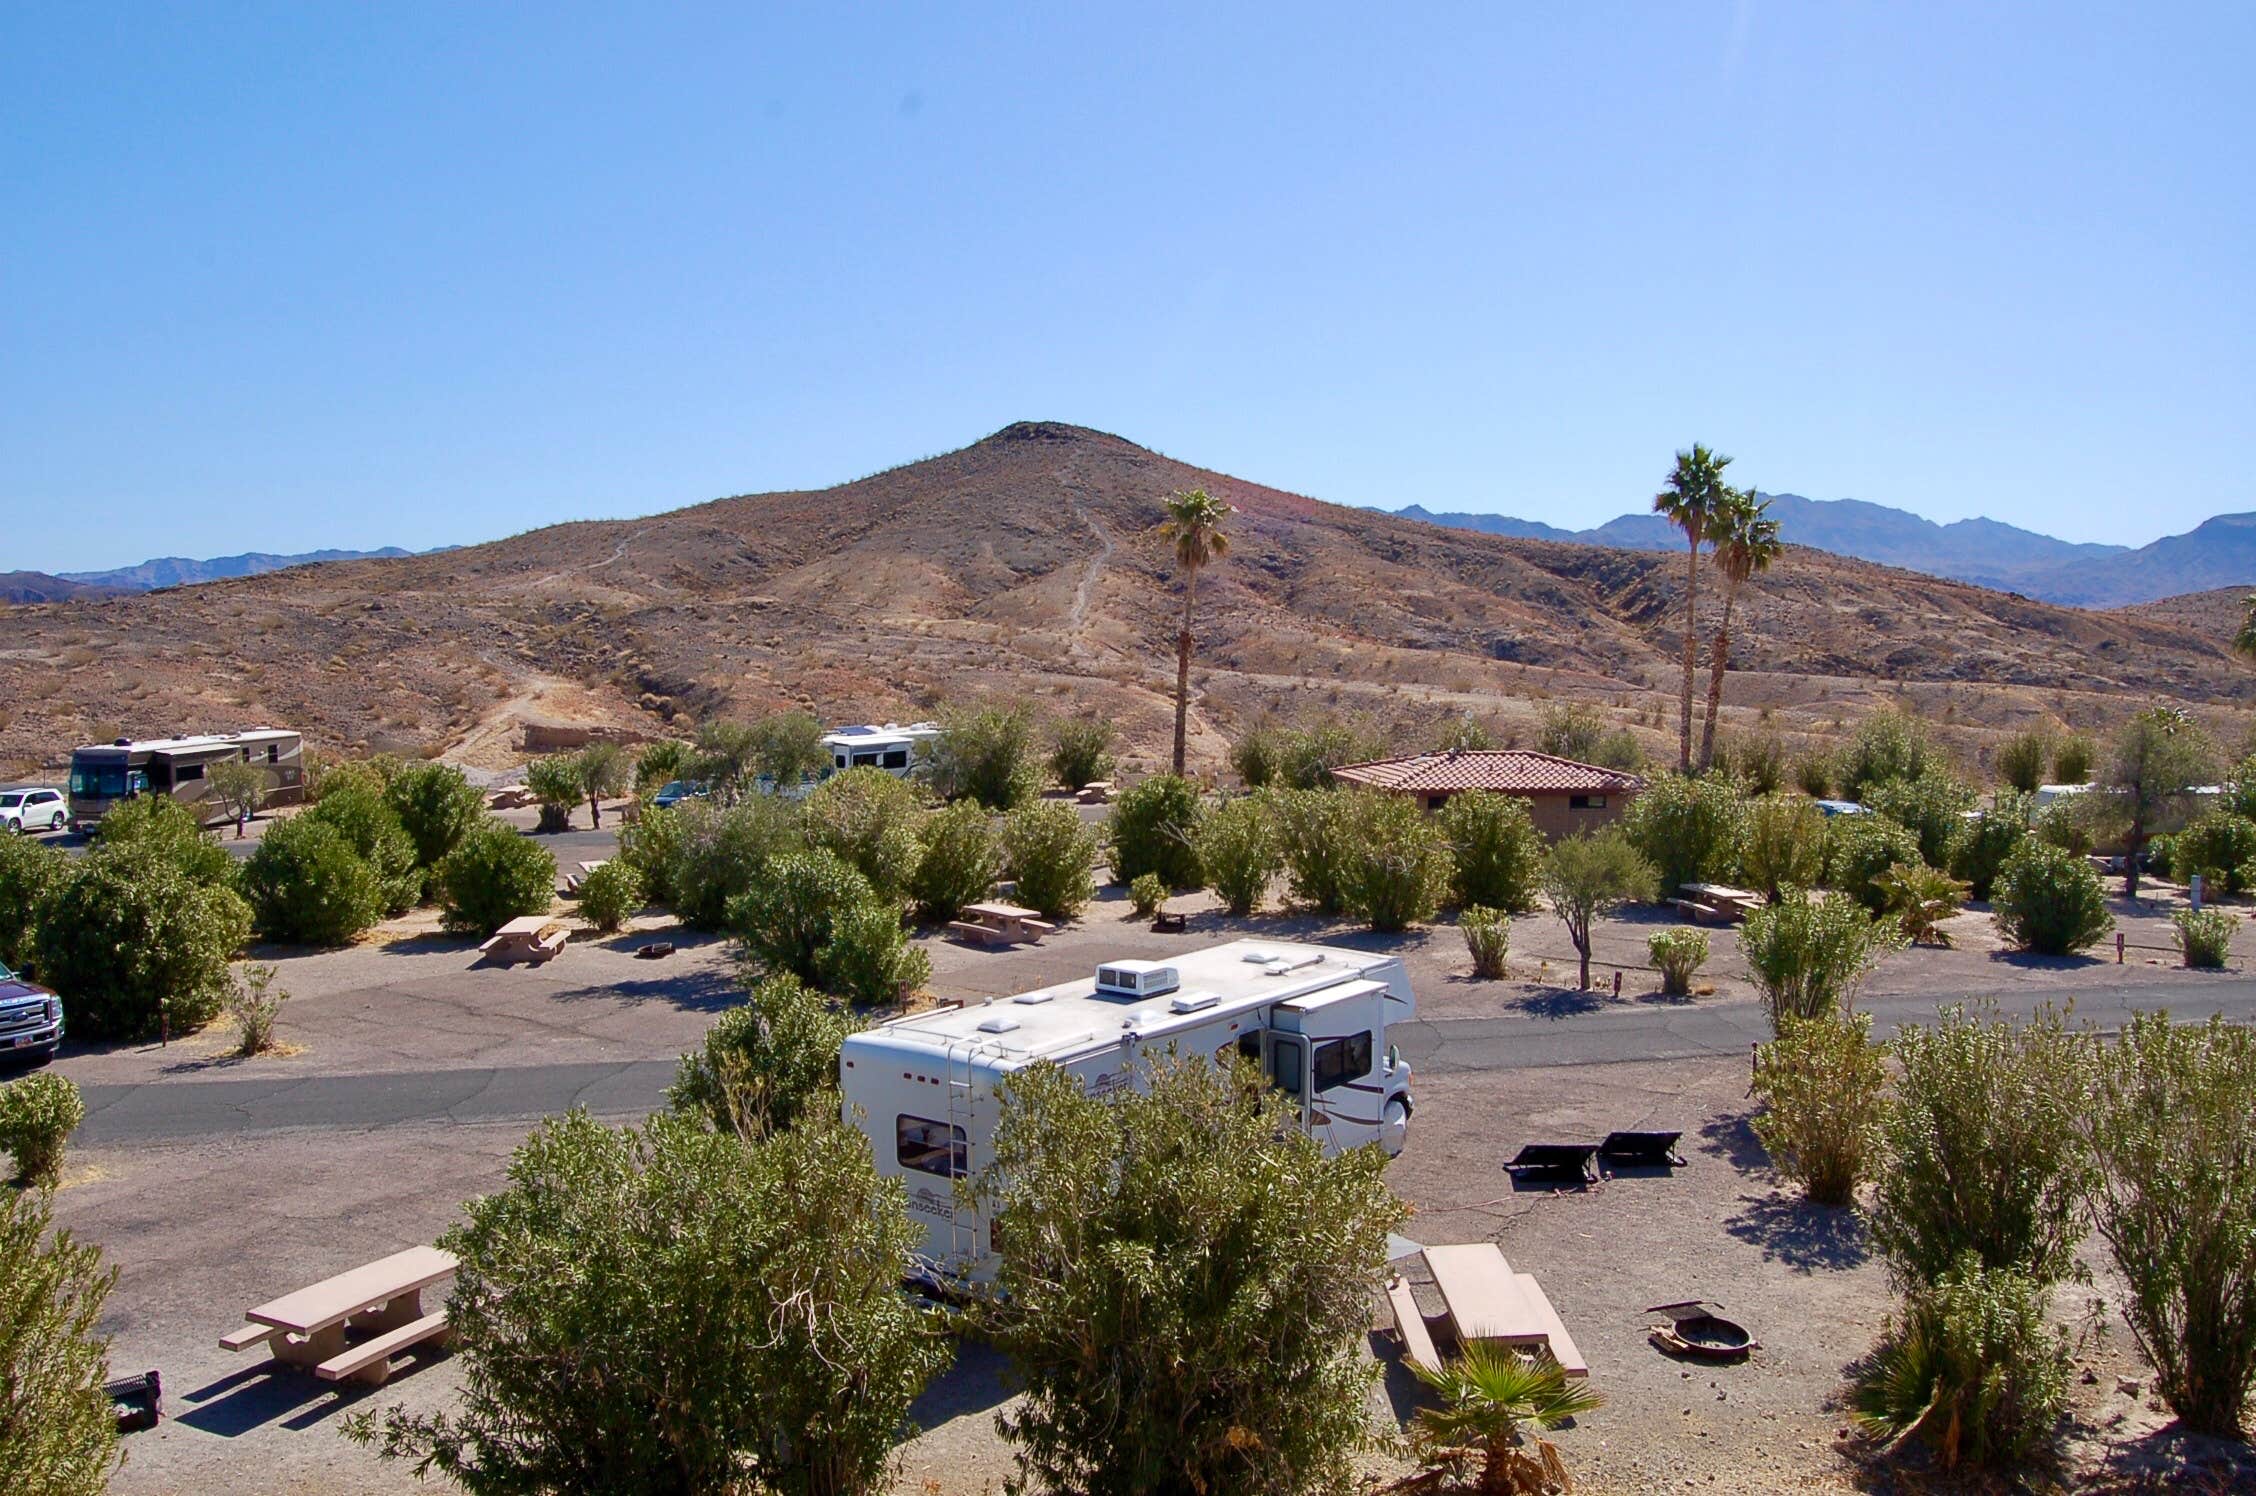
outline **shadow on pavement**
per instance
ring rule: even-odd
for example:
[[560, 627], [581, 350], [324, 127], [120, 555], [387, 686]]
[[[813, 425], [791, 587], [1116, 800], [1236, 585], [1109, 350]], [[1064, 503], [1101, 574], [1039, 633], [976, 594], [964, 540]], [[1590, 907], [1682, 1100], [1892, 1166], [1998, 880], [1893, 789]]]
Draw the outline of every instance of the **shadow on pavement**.
[[1860, 1218], [1852, 1208], [1818, 1206], [1798, 1196], [1777, 1193], [1761, 1196], [1741, 1196], [1741, 1208], [1724, 1222], [1727, 1233], [1760, 1249], [1766, 1260], [1776, 1261], [1801, 1272], [1859, 1266], [1870, 1257], [1870, 1245]]
[[956, 1355], [951, 1365], [932, 1380], [910, 1407], [909, 1419], [915, 1427], [924, 1432], [955, 1419], [993, 1410], [1013, 1395], [1006, 1358], [988, 1342], [964, 1337], [956, 1342]]

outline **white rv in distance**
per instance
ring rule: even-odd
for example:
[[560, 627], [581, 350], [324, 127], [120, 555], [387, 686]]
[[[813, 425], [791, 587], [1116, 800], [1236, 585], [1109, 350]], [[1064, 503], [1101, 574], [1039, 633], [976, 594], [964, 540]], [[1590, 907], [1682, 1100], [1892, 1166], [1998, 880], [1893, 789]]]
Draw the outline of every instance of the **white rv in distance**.
[[899, 778], [907, 778], [926, 764], [943, 729], [936, 723], [927, 722], [902, 726], [897, 724], [844, 726], [826, 733], [821, 740], [832, 761], [823, 777], [855, 767], [879, 767]]
[[905, 1181], [911, 1214], [924, 1231], [920, 1268], [936, 1282], [991, 1278], [996, 1267], [988, 1221], [956, 1199], [955, 1182], [991, 1164], [999, 1107], [995, 1087], [1016, 1071], [1039, 1062], [1055, 1063], [1097, 1094], [1136, 1084], [1167, 1054], [1244, 1055], [1296, 1102], [1303, 1126], [1332, 1154], [1375, 1143], [1394, 1155], [1404, 1147], [1411, 1110], [1410, 1071], [1389, 1042], [1390, 1028], [1414, 1017], [1414, 997], [1398, 957], [1292, 942], [1240, 940], [1156, 962], [1123, 960], [1104, 963], [1089, 977], [1002, 998], [910, 1015], [850, 1036], [841, 1050], [840, 1073], [845, 1118], [869, 1137], [880, 1172]]

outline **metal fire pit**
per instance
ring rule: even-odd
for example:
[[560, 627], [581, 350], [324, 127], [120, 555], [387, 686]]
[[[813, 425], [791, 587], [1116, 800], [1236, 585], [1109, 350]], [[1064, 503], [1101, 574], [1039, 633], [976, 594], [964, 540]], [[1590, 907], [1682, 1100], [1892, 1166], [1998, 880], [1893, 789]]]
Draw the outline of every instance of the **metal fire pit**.
[[1717, 1307], [1698, 1300], [1649, 1307], [1648, 1312], [1666, 1316], [1670, 1323], [1653, 1325], [1649, 1336], [1657, 1347], [1670, 1354], [1711, 1361], [1738, 1361], [1760, 1346], [1743, 1326], [1714, 1312]]

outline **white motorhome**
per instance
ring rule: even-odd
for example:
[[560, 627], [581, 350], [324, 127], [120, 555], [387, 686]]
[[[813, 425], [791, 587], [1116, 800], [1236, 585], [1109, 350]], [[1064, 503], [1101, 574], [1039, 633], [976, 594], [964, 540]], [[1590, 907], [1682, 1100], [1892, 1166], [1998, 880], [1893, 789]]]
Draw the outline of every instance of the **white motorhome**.
[[904, 726], [896, 724], [845, 726], [825, 734], [821, 740], [831, 758], [830, 773], [842, 772], [851, 767], [878, 767], [904, 779], [925, 763], [942, 731], [938, 724], [926, 722]]
[[1390, 1028], [1414, 1017], [1414, 999], [1402, 961], [1393, 956], [1292, 942], [1240, 940], [1156, 962], [1118, 959], [1099, 966], [1094, 976], [1010, 996], [910, 1015], [849, 1037], [842, 1048], [840, 1074], [846, 1119], [869, 1136], [880, 1172], [905, 1180], [912, 1217], [924, 1228], [921, 1268], [936, 1281], [992, 1277], [995, 1265], [989, 1227], [978, 1209], [957, 1203], [954, 1182], [989, 1165], [999, 1108], [994, 1087], [1018, 1070], [1043, 1061], [1058, 1065], [1096, 1094], [1142, 1084], [1152, 1062], [1172, 1053], [1247, 1057], [1295, 1102], [1303, 1125], [1332, 1154], [1375, 1143], [1394, 1155], [1404, 1146], [1411, 1109], [1410, 1071], [1389, 1042]]

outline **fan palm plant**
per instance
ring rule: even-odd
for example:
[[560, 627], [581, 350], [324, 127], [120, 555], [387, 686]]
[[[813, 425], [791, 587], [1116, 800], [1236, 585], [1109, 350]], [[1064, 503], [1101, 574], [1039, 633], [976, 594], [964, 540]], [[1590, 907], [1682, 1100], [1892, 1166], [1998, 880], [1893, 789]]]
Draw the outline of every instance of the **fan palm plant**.
[[1696, 604], [1700, 549], [1708, 534], [1710, 520], [1733, 492], [1723, 480], [1722, 471], [1733, 460], [1697, 443], [1690, 449], [1676, 454], [1675, 465], [1662, 490], [1653, 501], [1653, 509], [1684, 533], [1689, 545], [1680, 709], [1680, 769], [1688, 773], [1692, 765], [1692, 702], [1697, 655]]
[[1713, 637], [1705, 717], [1698, 761], [1702, 773], [1713, 763], [1716, 728], [1727, 661], [1731, 623], [1737, 591], [1752, 575], [1766, 570], [1783, 550], [1779, 522], [1768, 516], [1769, 503], [1751, 488], [1740, 490], [1725, 489], [1726, 500], [1710, 518], [1709, 529], [1713, 544], [1712, 561], [1723, 577], [1724, 599], [1721, 619]]
[[1235, 512], [1233, 507], [1198, 488], [1170, 495], [1165, 502], [1167, 515], [1163, 531], [1174, 547], [1176, 558], [1186, 577], [1183, 618], [1177, 641], [1178, 668], [1173, 748], [1173, 772], [1180, 777], [1185, 771], [1188, 693], [1197, 579], [1201, 569], [1228, 553], [1229, 537], [1222, 527], [1227, 516]]
[[1544, 1432], [1604, 1404], [1603, 1396], [1585, 1382], [1571, 1381], [1557, 1361], [1547, 1355], [1531, 1358], [1490, 1342], [1467, 1342], [1458, 1357], [1437, 1370], [1414, 1365], [1415, 1375], [1441, 1399], [1443, 1406], [1419, 1411], [1415, 1438], [1422, 1457], [1432, 1466], [1455, 1465], [1477, 1456], [1483, 1464], [1478, 1489], [1493, 1493], [1541, 1490], [1543, 1475], [1557, 1472], [1557, 1455], [1541, 1442], [1533, 1459], [1520, 1450], [1522, 1428]]

